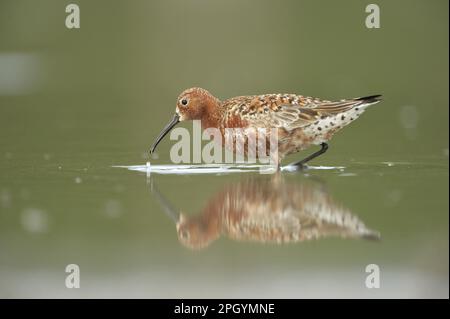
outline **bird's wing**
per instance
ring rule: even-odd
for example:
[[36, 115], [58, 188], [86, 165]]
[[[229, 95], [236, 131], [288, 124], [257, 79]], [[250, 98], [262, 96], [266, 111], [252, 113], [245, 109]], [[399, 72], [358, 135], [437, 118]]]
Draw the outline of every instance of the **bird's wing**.
[[267, 95], [249, 96], [238, 97], [224, 101], [224, 105], [228, 110], [228, 117], [232, 119], [237, 117], [257, 127], [282, 127], [288, 129], [293, 129], [306, 126], [318, 120], [347, 111], [359, 105], [377, 103], [379, 96], [374, 96], [336, 101], [331, 101], [291, 94], [265, 94]]

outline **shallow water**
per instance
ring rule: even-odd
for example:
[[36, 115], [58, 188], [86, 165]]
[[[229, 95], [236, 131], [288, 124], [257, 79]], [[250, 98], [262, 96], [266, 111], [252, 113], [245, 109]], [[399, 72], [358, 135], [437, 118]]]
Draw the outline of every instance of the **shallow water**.
[[[0, 9], [0, 297], [185, 297], [371, 297], [449, 297], [448, 132], [448, 1], [377, 1], [381, 9], [381, 29], [366, 29], [364, 22], [367, 14], [361, 1], [340, 2], [303, 0], [269, 1], [95, 1], [79, 0], [82, 27], [78, 30], [65, 29], [65, 5], [58, 0], [27, 1], [1, 0]], [[338, 99], [383, 93], [383, 100], [334, 137], [327, 152], [312, 162], [310, 169], [298, 173], [285, 168], [278, 176], [258, 167], [222, 166], [173, 166], [169, 156], [172, 142], [168, 137], [159, 144], [157, 158], [148, 158], [148, 147], [173, 115], [177, 96], [185, 87], [202, 86], [221, 99], [242, 95], [268, 93], [295, 93], [327, 99]], [[66, 265], [77, 264], [80, 268], [80, 289], [66, 289]], [[378, 264], [380, 271], [380, 288], [368, 289], [365, 284], [368, 264]], [[310, 149], [287, 158], [285, 164], [295, 161], [315, 150]], [[178, 124], [191, 130], [190, 123]]]
[[[64, 165], [54, 157], [37, 159], [21, 158], [13, 154], [2, 162], [7, 169], [1, 190], [2, 230], [1, 292], [3, 296], [46, 297], [249, 297], [399, 297], [444, 296], [448, 291], [448, 201], [444, 199], [448, 190], [448, 163], [445, 158], [425, 159], [419, 162], [395, 161], [385, 163], [376, 161], [338, 162], [340, 168], [325, 170], [311, 168], [302, 172], [283, 172], [279, 174], [261, 174], [257, 172], [204, 174], [198, 175], [162, 175], [108, 166], [70, 164], [79, 160], [73, 158]], [[370, 240], [345, 226], [311, 228], [319, 238], [311, 240], [280, 235], [264, 236], [264, 225], [271, 225], [264, 214], [273, 214], [281, 207], [292, 215], [309, 209], [310, 214], [320, 213], [330, 216], [344, 210], [380, 236], [380, 240]], [[198, 236], [224, 208], [227, 200], [232, 203], [244, 203], [247, 213], [254, 216], [253, 221], [259, 235], [237, 234], [222, 227], [213, 235]], [[65, 265], [77, 263], [81, 270], [81, 289], [68, 289], [64, 287]], [[196, 221], [197, 233], [191, 234], [191, 246], [179, 237], [176, 227], [181, 212], [187, 220]], [[367, 264], [377, 264], [381, 271], [381, 289], [367, 289], [365, 285]], [[288, 230], [297, 221], [285, 217], [282, 228]], [[299, 198], [302, 203], [298, 206], [292, 201]], [[173, 214], [167, 213], [168, 204]], [[245, 224], [241, 219], [234, 224]], [[305, 223], [305, 215], [299, 219]]]
[[[261, 165], [253, 164], [213, 164], [181, 165], [177, 164], [165, 165], [153, 165], [147, 161], [145, 165], [112, 166], [119, 168], [125, 168], [132, 171], [145, 172], [149, 177], [153, 174], [180, 175], [205, 174], [223, 174], [251, 172], [258, 172], [261, 174], [273, 174], [278, 170], [276, 166], [260, 164]], [[338, 170], [343, 171], [345, 167], [321, 166], [309, 166], [307, 171], [316, 170]], [[297, 167], [293, 165], [286, 165], [279, 168], [281, 172], [290, 172], [298, 171]]]

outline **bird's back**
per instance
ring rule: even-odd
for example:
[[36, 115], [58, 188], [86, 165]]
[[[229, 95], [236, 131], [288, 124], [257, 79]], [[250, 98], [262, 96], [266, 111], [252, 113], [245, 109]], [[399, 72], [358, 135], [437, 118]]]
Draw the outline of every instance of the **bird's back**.
[[[225, 118], [228, 119], [239, 117], [249, 125], [263, 127], [280, 127], [291, 129], [306, 126], [327, 118], [331, 118], [346, 112], [355, 108], [356, 112], [363, 111], [364, 107], [379, 102], [379, 95], [335, 101], [332, 101], [292, 94], [266, 94], [262, 95], [242, 96], [229, 99], [222, 102], [222, 106], [225, 112]], [[334, 121], [339, 123], [339, 120]], [[359, 105], [361, 108], [357, 109]]]
[[224, 113], [222, 126], [233, 128], [278, 128], [279, 149], [281, 158], [287, 155], [306, 148], [312, 145], [318, 145], [328, 141], [337, 132], [360, 116], [365, 111], [366, 107], [380, 101], [379, 95], [333, 101], [293, 94], [263, 94], [265, 95], [242, 96], [229, 99], [222, 102], [222, 106]]

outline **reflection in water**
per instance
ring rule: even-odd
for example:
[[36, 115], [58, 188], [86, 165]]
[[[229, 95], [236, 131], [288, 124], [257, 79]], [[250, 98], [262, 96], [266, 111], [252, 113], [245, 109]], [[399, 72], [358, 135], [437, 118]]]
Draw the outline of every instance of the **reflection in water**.
[[270, 177], [266, 176], [258, 176], [246, 177], [238, 183], [232, 184], [220, 191], [209, 199], [201, 214], [193, 216], [187, 216], [177, 211], [157, 189], [155, 185], [151, 185], [152, 193], [158, 200], [165, 212], [175, 221], [179, 239], [182, 244], [190, 248], [197, 249], [204, 248], [223, 235], [238, 241], [252, 241], [266, 243], [292, 243], [332, 236], [351, 238], [379, 239], [379, 233], [368, 229], [360, 219], [354, 215], [347, 209], [336, 203], [325, 189], [321, 183], [313, 181], [298, 181], [294, 183], [287, 183], [279, 173]]

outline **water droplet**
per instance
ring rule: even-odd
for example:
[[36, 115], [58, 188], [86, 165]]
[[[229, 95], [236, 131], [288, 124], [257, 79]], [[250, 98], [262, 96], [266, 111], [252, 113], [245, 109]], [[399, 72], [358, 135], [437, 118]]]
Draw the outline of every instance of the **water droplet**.
[[401, 190], [395, 189], [396, 190], [391, 190], [386, 196], [386, 204], [393, 206], [400, 202], [403, 196], [403, 194]]
[[75, 183], [78, 184], [82, 183], [82, 181], [81, 177], [76, 177], [75, 179]]
[[342, 173], [337, 176], [346, 177], [357, 176], [357, 174], [353, 173]]
[[388, 166], [389, 167], [393, 167], [395, 164], [392, 162], [381, 162], [384, 164]]
[[31, 233], [44, 233], [48, 231], [48, 217], [46, 212], [40, 209], [36, 208], [27, 208], [22, 212], [21, 217], [21, 223], [23, 228], [27, 231]]
[[419, 112], [417, 106], [407, 105], [402, 107], [401, 107], [399, 116], [400, 118], [400, 122], [401, 126], [405, 129], [405, 134], [407, 138], [411, 139], [415, 139], [417, 135], [417, 128], [419, 120]]
[[408, 105], [401, 107], [400, 112], [400, 120], [403, 127], [407, 129], [412, 129], [416, 128], [419, 120], [419, 114], [418, 110], [416, 106]]

